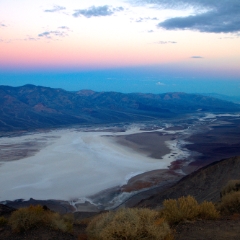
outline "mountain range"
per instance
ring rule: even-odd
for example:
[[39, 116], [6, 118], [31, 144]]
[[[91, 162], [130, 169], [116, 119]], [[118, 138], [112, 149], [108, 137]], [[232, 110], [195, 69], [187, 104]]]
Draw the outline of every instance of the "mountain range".
[[209, 96], [212, 97], [224, 100], [229, 101], [240, 104], [240, 96], [229, 96], [221, 94], [213, 93], [201, 93], [201, 95]]
[[154, 94], [134, 93], [104, 92], [97, 92], [89, 90], [84, 90], [73, 92], [60, 89], [32, 85], [28, 84], [20, 87], [0, 86], [0, 131], [14, 131], [67, 126], [74, 125], [88, 125], [112, 123], [144, 121], [167, 118], [172, 118], [186, 113], [207, 112], [221, 113], [232, 112], [240, 112], [240, 105], [235, 103], [218, 99], [213, 97], [196, 94], [188, 94], [179, 92], [175, 93]]

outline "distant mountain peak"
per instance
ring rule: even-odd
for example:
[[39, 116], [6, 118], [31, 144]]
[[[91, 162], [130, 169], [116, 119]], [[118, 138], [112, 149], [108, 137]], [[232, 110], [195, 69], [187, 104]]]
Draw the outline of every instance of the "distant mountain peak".
[[81, 90], [76, 93], [80, 96], [90, 96], [96, 93], [95, 91], [86, 89], [85, 90]]
[[31, 84], [26, 84], [21, 87], [25, 87], [36, 88], [38, 86]]

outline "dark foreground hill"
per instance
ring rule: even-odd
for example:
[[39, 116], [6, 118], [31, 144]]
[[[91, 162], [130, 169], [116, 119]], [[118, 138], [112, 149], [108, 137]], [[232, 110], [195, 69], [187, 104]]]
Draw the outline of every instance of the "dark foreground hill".
[[210, 97], [194, 94], [179, 93], [153, 94], [142, 94], [138, 93], [126, 94], [115, 92], [96, 92], [88, 90], [84, 90], [77, 92], [71, 92], [59, 89], [30, 85], [26, 85], [21, 87], [0, 86], [0, 131], [29, 130], [39, 128], [46, 128], [68, 126], [78, 124], [100, 124], [124, 122], [146, 121], [150, 120], [175, 117], [181, 114], [199, 112], [231, 112], [240, 111], [240, 105]]
[[183, 178], [177, 183], [173, 186], [166, 190], [158, 192], [157, 194], [153, 195], [147, 199], [141, 201], [137, 205], [137, 207], [149, 207], [153, 208], [161, 206], [165, 199], [176, 199], [180, 197], [190, 195], [195, 197], [198, 202], [209, 201], [216, 202], [220, 201], [220, 194], [221, 190], [227, 183], [230, 180], [240, 179], [240, 156], [236, 156], [238, 157], [234, 157], [215, 162], [192, 173]]

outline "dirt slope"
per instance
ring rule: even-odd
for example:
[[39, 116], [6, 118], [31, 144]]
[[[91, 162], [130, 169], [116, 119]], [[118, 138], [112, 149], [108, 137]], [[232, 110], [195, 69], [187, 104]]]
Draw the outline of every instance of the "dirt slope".
[[173, 186], [166, 190], [158, 193], [152, 196], [145, 200], [143, 200], [135, 207], [152, 207], [150, 208], [160, 207], [165, 199], [173, 199], [178, 198], [182, 196], [192, 195], [196, 198], [199, 203], [205, 200], [210, 201], [216, 202], [220, 200], [220, 192], [223, 187], [229, 180], [236, 179], [240, 179], [240, 157], [236, 156], [231, 158], [222, 160], [218, 162], [213, 163], [185, 177]]

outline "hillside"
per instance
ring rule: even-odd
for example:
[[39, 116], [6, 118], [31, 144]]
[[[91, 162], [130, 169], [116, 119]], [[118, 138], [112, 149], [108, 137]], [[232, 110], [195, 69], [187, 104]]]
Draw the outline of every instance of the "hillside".
[[195, 197], [198, 202], [209, 201], [217, 202], [220, 201], [220, 192], [222, 188], [226, 185], [229, 180], [240, 179], [240, 156], [230, 158], [215, 162], [192, 173], [183, 178], [177, 183], [175, 185], [164, 191], [161, 191], [145, 200], [142, 200], [136, 207], [149, 207], [153, 208], [161, 206], [163, 201], [166, 199], [175, 199], [184, 196], [191, 195]]
[[100, 124], [124, 122], [143, 121], [175, 117], [181, 114], [196, 112], [231, 112], [240, 111], [240, 105], [210, 97], [195, 94], [177, 93], [155, 94], [142, 94], [138, 93], [126, 94], [115, 92], [96, 92], [89, 90], [84, 90], [77, 92], [71, 92], [63, 90], [31, 85], [27, 85], [20, 87], [0, 86], [0, 131], [29, 130], [39, 128], [46, 128], [68, 126], [78, 124]]

